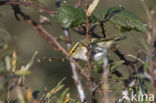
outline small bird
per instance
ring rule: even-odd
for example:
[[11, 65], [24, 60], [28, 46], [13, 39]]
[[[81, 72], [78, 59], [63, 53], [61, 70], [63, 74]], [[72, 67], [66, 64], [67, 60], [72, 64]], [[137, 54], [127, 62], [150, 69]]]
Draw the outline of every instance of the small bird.
[[117, 41], [125, 39], [127, 37], [124, 35], [119, 35], [115, 36], [106, 38], [91, 38], [91, 40], [89, 43], [87, 39], [84, 39], [78, 42], [71, 48], [69, 52], [70, 56], [74, 58], [75, 59], [80, 59], [86, 61], [88, 61], [88, 57], [87, 54], [88, 50], [87, 47], [90, 47], [91, 51], [92, 49], [91, 54], [91, 60], [95, 61], [99, 61], [101, 59], [105, 57], [107, 57], [109, 48], [113, 45], [116, 44]]

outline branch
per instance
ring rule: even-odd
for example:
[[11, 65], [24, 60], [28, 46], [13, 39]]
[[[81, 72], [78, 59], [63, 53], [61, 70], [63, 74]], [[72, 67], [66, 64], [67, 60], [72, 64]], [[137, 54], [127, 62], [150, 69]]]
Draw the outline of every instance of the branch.
[[73, 78], [74, 80], [79, 94], [81, 102], [83, 103], [87, 103], [87, 100], [85, 94], [84, 89], [80, 80], [78, 73], [76, 69], [76, 65], [72, 62], [70, 62], [70, 63], [72, 70], [73, 74]]
[[125, 59], [127, 58], [123, 55], [125, 54], [123, 54], [115, 47], [116, 48], [112, 48], [112, 49], [116, 55], [121, 59], [119, 60], [123, 60], [125, 62], [123, 64], [127, 66], [129, 67], [127, 68], [129, 68], [131, 72], [135, 73], [137, 71], [134, 69], [133, 62], [132, 61]]
[[101, 21], [100, 24], [102, 32], [104, 38], [106, 38], [106, 35], [104, 27], [104, 23], [105, 22]]
[[109, 75], [108, 63], [108, 59], [106, 56], [103, 60], [103, 67], [102, 65], [103, 69], [103, 76], [102, 74], [103, 86], [102, 84], [104, 96], [103, 99], [103, 103], [109, 103], [109, 95], [108, 97], [109, 91], [109, 85], [108, 81]]
[[26, 2], [22, 1], [24, 2], [16, 1], [0, 1], [0, 5], [5, 5], [3, 4], [8, 5], [24, 5], [24, 6], [33, 8], [39, 10], [37, 11], [42, 11], [52, 16], [55, 16], [56, 12], [51, 10], [47, 8], [42, 6], [43, 5], [39, 5], [31, 2]]

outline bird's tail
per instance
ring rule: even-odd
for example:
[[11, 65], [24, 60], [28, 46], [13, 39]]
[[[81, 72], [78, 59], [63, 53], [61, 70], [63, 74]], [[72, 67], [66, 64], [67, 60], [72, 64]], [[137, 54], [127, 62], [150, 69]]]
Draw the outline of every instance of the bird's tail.
[[121, 34], [120, 35], [116, 35], [111, 37], [104, 38], [100, 38], [92, 42], [92, 44], [96, 43], [94, 44], [101, 42], [114, 40], [112, 41], [118, 41], [123, 40], [127, 38], [125, 35]]
[[125, 35], [116, 35], [118, 36], [114, 37], [115, 38], [112, 40], [117, 41], [123, 40], [127, 38]]

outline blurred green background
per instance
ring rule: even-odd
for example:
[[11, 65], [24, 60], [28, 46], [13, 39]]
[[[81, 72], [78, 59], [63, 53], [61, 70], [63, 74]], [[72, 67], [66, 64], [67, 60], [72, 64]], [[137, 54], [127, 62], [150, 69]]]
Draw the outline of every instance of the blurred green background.
[[[30, 25], [24, 22], [22, 17], [20, 21], [17, 21], [14, 15], [13, 11], [10, 6], [1, 6], [0, 9], [0, 15], [1, 13], [0, 20], [0, 35], [9, 34], [9, 47], [7, 51], [0, 52], [2, 54], [0, 55], [6, 54], [11, 51], [16, 51], [17, 53], [18, 58], [21, 64], [26, 64], [30, 59], [35, 51], [38, 49], [39, 53], [36, 58], [41, 58], [45, 56], [48, 57], [60, 57], [64, 56], [61, 53], [54, 51], [53, 47], [52, 47], [47, 43], [48, 42], [41, 37], [40, 37]], [[64, 82], [66, 87], [71, 87], [70, 91], [72, 95], [72, 97], [77, 97], [77, 93], [74, 82], [73, 83], [72, 77], [72, 73], [68, 61], [62, 62], [55, 60], [57, 61], [44, 61], [40, 63], [39, 64], [36, 60], [31, 69], [32, 72], [30, 76], [26, 77], [26, 80], [25, 85], [33, 89], [39, 88], [40, 89], [47, 87], [48, 90], [52, 89], [63, 77], [66, 77], [66, 80]], [[96, 14], [100, 13], [103, 9], [108, 8], [114, 6], [122, 5], [124, 8], [132, 12], [145, 21], [146, 21], [146, 15], [144, 10], [139, 0], [101, 0], [95, 11], [95, 15]], [[122, 53], [127, 54], [131, 54], [136, 55], [137, 51], [136, 53], [137, 48], [134, 47], [134, 45], [140, 45], [140, 38], [144, 38], [143, 34], [135, 32], [131, 31], [133, 32], [125, 33], [128, 37], [129, 38], [125, 41], [121, 41], [119, 44], [121, 45], [119, 49], [120, 49]], [[63, 31], [60, 26], [56, 22], [54, 18], [50, 17], [49, 18], [51, 21], [51, 25], [45, 25], [45, 28], [53, 35], [57, 36], [63, 35]], [[35, 10], [31, 8], [27, 7], [21, 6], [22, 10], [23, 11], [31, 16], [35, 21], [39, 22], [39, 13]], [[55, 4], [57, 0], [40, 0], [46, 7], [52, 10], [57, 10], [57, 8]], [[107, 26], [106, 24], [106, 33], [109, 34], [114, 34], [119, 31], [113, 29], [112, 25], [108, 24]], [[156, 0], [145, 0], [149, 8], [155, 8], [156, 11]], [[70, 31], [72, 40], [77, 41], [81, 38], [84, 38], [76, 33], [71, 30]], [[76, 4], [78, 0], [66, 0], [69, 4], [74, 5]], [[111, 58], [116, 58], [114, 54], [112, 54]], [[97, 33], [102, 33], [98, 29]], [[129, 72], [126, 70], [124, 70], [124, 72]], [[127, 75], [128, 73], [124, 74]], [[92, 2], [92, 0], [89, 1]], [[20, 64], [19, 67], [21, 66]]]

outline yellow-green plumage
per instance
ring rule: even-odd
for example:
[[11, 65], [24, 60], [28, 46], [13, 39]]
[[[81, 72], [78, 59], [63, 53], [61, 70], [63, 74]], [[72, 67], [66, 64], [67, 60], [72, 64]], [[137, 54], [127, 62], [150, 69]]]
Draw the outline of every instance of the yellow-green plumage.
[[126, 38], [124, 37], [126, 36], [120, 35], [116, 36], [115, 36], [107, 38], [93, 38], [92, 37], [91, 42], [87, 42], [89, 41], [86, 39], [84, 39], [78, 42], [71, 48], [69, 52], [70, 56], [76, 59], [80, 59], [83, 60], [88, 61], [88, 57], [86, 56], [87, 50], [87, 48], [89, 45], [92, 50], [91, 59], [95, 61], [97, 61], [107, 56], [107, 53], [109, 49], [112, 45], [116, 43], [116, 41]]

